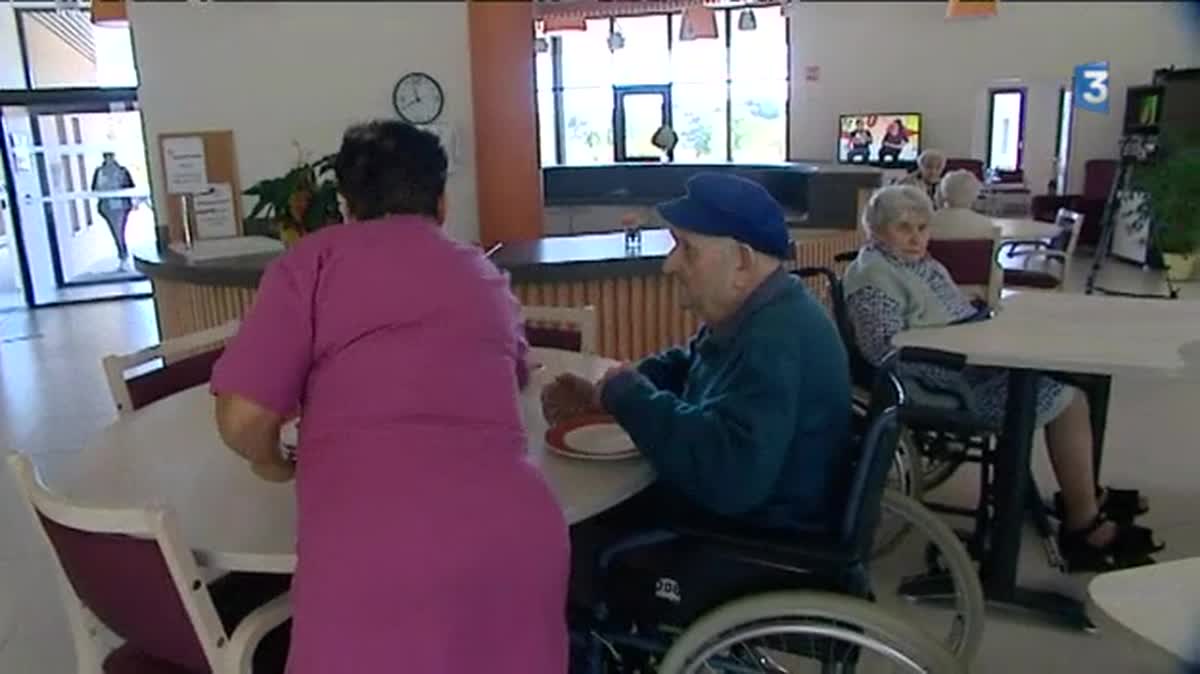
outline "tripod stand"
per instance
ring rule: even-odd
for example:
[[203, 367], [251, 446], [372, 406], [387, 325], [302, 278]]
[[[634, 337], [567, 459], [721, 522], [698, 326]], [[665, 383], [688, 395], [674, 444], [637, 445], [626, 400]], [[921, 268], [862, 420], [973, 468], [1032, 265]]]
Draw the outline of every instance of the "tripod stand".
[[[1131, 173], [1138, 160], [1143, 160], [1153, 152], [1154, 144], [1138, 137], [1126, 137], [1121, 143], [1121, 157], [1118, 171], [1110, 188], [1101, 217], [1101, 234], [1090, 271], [1085, 284], [1085, 294], [1091, 295], [1095, 292], [1115, 296], [1155, 299], [1178, 299], [1179, 291], [1168, 275], [1164, 275], [1167, 286], [1167, 293], [1137, 293], [1108, 289], [1096, 285], [1096, 279], [1110, 251], [1116, 226], [1116, 214], [1119, 207], [1119, 192], [1128, 182]], [[1150, 225], [1152, 230], [1147, 234], [1146, 260], [1162, 260], [1162, 254]]]

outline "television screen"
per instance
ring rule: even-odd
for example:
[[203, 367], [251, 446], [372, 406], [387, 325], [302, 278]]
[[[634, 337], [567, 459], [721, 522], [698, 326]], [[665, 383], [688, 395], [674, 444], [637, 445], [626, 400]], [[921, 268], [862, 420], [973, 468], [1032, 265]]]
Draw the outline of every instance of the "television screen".
[[841, 115], [839, 119], [838, 158], [839, 163], [866, 164], [882, 166], [912, 167], [921, 151], [921, 115], [914, 113], [863, 113]]

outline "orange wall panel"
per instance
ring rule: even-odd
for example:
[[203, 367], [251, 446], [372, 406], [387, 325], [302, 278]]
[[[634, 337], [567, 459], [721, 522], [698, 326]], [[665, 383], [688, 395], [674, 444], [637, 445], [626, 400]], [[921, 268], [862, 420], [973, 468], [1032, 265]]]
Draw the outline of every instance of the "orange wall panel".
[[468, 18], [475, 138], [477, 188], [481, 242], [486, 245], [540, 238], [543, 233], [543, 202], [537, 131], [532, 1], [470, 0], [468, 7]]

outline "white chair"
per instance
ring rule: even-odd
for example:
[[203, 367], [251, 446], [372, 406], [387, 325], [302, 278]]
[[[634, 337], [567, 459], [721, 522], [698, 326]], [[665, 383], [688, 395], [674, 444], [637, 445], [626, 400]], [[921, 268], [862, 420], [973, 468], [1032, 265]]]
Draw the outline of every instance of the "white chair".
[[[207, 382], [211, 375], [212, 366], [222, 351], [224, 343], [237, 332], [240, 322], [235, 320], [216, 327], [167, 340], [157, 345], [123, 355], [110, 355], [101, 360], [111, 395], [120, 415], [124, 415], [167, 395]], [[164, 364], [160, 367], [142, 371], [148, 364], [161, 359]], [[126, 374], [136, 370], [132, 377]]]
[[997, 260], [1012, 258], [1022, 258], [1020, 268], [1006, 267], [1004, 271], [1004, 285], [1024, 289], [1064, 291], [1070, 276], [1071, 266], [1077, 245], [1083, 220], [1081, 213], [1063, 208], [1057, 212], [1054, 224], [1059, 228], [1059, 233], [1050, 241], [1007, 241], [1001, 245], [1001, 251], [1010, 247], [1010, 252], [1004, 255], [998, 253]]
[[597, 346], [597, 324], [596, 311], [594, 307], [523, 306], [522, 317], [530, 346], [563, 349], [588, 354], [595, 354]]
[[[214, 674], [250, 674], [255, 650], [264, 637], [290, 617], [289, 595], [284, 592], [254, 609], [238, 621], [230, 633], [224, 626], [210, 591], [170, 512], [160, 509], [90, 507], [73, 503], [45, 489], [28, 457], [14, 453], [7, 461], [38, 531], [55, 554], [58, 577], [68, 615], [80, 674], [139, 672], [210, 671]], [[97, 637], [103, 624], [125, 643], [108, 653]]]

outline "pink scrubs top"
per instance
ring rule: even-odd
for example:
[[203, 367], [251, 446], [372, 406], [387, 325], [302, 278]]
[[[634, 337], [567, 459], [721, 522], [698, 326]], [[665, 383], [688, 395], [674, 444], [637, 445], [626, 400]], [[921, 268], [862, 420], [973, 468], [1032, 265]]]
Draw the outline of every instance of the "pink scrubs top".
[[213, 372], [212, 391], [242, 395], [284, 415], [302, 409], [297, 465], [298, 565], [292, 592], [294, 618], [288, 671], [292, 674], [341, 672], [560, 673], [567, 669], [565, 603], [569, 547], [562, 511], [538, 471], [524, 460], [526, 445], [518, 394], [518, 372], [524, 377], [524, 343], [516, 303], [502, 274], [475, 248], [452, 241], [432, 219], [404, 216], [332, 227], [304, 238], [265, 272], [253, 306]]

